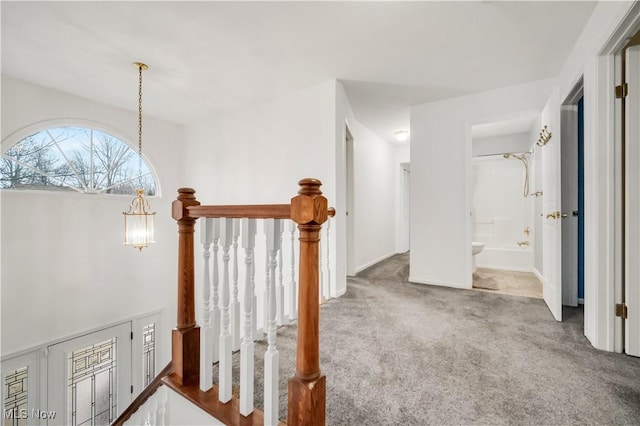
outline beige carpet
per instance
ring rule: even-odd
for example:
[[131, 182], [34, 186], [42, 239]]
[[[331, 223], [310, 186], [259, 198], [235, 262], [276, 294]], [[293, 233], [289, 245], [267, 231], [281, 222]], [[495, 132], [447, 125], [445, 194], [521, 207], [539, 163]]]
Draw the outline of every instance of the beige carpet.
[[486, 273], [481, 272], [477, 272], [473, 274], [473, 282], [472, 287], [475, 288], [490, 290], [497, 290], [500, 288], [497, 280], [493, 277]]

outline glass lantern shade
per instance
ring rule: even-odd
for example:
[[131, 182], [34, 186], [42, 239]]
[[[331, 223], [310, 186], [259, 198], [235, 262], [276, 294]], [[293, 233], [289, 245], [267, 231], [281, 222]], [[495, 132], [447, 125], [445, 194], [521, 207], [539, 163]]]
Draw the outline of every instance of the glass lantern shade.
[[133, 199], [127, 212], [123, 212], [125, 223], [125, 236], [124, 245], [134, 247], [140, 250], [155, 242], [154, 217], [156, 213], [151, 211], [148, 201], [143, 197], [144, 189], [137, 189], [137, 197]]

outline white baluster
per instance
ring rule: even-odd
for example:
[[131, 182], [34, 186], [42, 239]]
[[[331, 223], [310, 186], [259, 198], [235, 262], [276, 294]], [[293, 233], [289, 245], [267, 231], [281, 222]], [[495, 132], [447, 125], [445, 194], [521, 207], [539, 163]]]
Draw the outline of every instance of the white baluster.
[[232, 343], [233, 352], [239, 350], [240, 346], [240, 303], [238, 299], [238, 240], [240, 232], [240, 219], [231, 219], [233, 223], [233, 254], [234, 252], [233, 261], [233, 276], [232, 299], [230, 309]]
[[245, 252], [245, 269], [244, 302], [244, 337], [241, 345], [240, 376], [240, 412], [243, 416], [247, 416], [253, 412], [254, 406], [254, 364], [253, 317], [255, 317], [255, 311], [253, 311], [255, 296], [252, 288], [254, 284], [252, 279], [254, 268], [254, 253], [256, 230], [256, 219], [242, 219], [242, 246]]
[[220, 238], [223, 251], [223, 268], [221, 292], [221, 303], [222, 307], [220, 340], [219, 385], [219, 400], [224, 403], [230, 401], [232, 396], [232, 338], [230, 332], [229, 304], [230, 302], [229, 251], [232, 244], [233, 234], [233, 223], [231, 218], [221, 218]]
[[283, 274], [283, 264], [282, 241], [282, 226], [279, 233], [275, 238], [279, 240], [278, 258], [277, 262], [278, 274], [278, 283], [276, 289], [276, 295], [277, 325], [280, 326], [285, 323], [284, 318], [284, 297]]
[[275, 280], [276, 268], [277, 264], [276, 257], [278, 251], [280, 247], [281, 223], [281, 219], [269, 219], [265, 221], [267, 238], [267, 248], [269, 256], [269, 271], [270, 279], [267, 284], [268, 288], [268, 317], [267, 338], [268, 346], [264, 358], [264, 423], [270, 425], [276, 425], [278, 422], [278, 413], [279, 397], [278, 393], [279, 371], [279, 354], [276, 347], [276, 303]]
[[292, 321], [297, 318], [297, 288], [295, 268], [295, 233], [297, 224], [293, 221], [289, 221], [290, 236], [291, 248], [291, 270], [290, 293], [290, 320]]
[[214, 335], [211, 320], [211, 290], [210, 261], [210, 249], [213, 238], [213, 230], [212, 219], [208, 218], [201, 219], [201, 242], [203, 246], [204, 274], [202, 289], [203, 306], [202, 313], [202, 323], [200, 350], [200, 390], [207, 391], [213, 386], [213, 351], [212, 342], [219, 337]]
[[330, 252], [330, 225], [331, 221], [329, 217], [326, 223], [325, 239], [326, 253], [326, 285], [324, 288], [324, 296], [327, 300], [330, 298], [331, 284]]
[[253, 295], [252, 304], [252, 327], [253, 333], [252, 333], [254, 340], [258, 339], [257, 320], [257, 309], [258, 301], [255, 285], [255, 252], [254, 255], [251, 271], [251, 294]]
[[325, 279], [324, 275], [322, 250], [323, 248], [322, 234], [320, 231], [320, 239], [318, 243], [318, 258], [319, 280], [319, 284], [318, 288], [319, 296], [319, 303], [322, 304], [326, 302], [324, 295], [324, 283]]
[[219, 300], [219, 277], [218, 254], [220, 235], [220, 219], [214, 218], [212, 222], [213, 254], [212, 287], [213, 291], [212, 300], [212, 313], [211, 317], [213, 333], [214, 338], [210, 344], [212, 351], [212, 362], [214, 363], [219, 361], [219, 341], [221, 316]]
[[167, 423], [166, 418], [168, 417], [167, 413], [168, 393], [167, 389], [162, 389], [164, 386], [160, 389], [159, 396], [160, 402], [157, 411], [156, 421], [158, 426], [166, 426]]
[[[269, 296], [268, 294], [268, 290], [270, 283], [270, 277], [269, 273], [270, 263], [268, 243], [268, 239], [265, 239], [265, 248], [266, 246], [265, 255], [265, 285], [263, 293], [263, 325], [262, 330], [259, 334], [259, 339], [266, 337], [268, 321], [268, 308], [269, 310], [268, 301]], [[267, 220], [264, 220], [264, 228], [265, 236], [267, 233]]]

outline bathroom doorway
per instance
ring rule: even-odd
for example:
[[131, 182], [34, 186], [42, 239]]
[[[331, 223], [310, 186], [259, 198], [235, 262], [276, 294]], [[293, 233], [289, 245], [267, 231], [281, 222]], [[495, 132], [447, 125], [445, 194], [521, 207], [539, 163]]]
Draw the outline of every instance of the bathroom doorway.
[[542, 284], [534, 272], [535, 246], [534, 204], [533, 157], [533, 148], [539, 132], [540, 113], [529, 111], [516, 118], [472, 126], [472, 212], [472, 242], [473, 268], [472, 287], [482, 290], [514, 295], [542, 298]]

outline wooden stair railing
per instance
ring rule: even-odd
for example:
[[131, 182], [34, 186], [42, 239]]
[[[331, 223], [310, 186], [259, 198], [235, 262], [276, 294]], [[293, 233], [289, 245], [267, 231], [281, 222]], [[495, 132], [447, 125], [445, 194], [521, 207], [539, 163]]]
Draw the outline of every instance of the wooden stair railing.
[[[262, 412], [255, 410], [247, 417], [240, 415], [238, 398], [234, 397], [226, 404], [218, 401], [218, 386], [213, 386], [208, 392], [199, 389], [200, 369], [200, 328], [195, 320], [194, 245], [195, 222], [201, 218], [291, 219], [298, 225], [300, 246], [299, 255], [298, 330], [295, 374], [288, 382], [288, 425], [325, 425], [326, 378], [321, 373], [319, 363], [319, 245], [321, 225], [330, 217], [335, 215], [335, 210], [328, 207], [327, 199], [322, 195], [320, 180], [308, 178], [299, 181], [300, 188], [297, 196], [293, 197], [290, 204], [227, 206], [203, 206], [196, 200], [194, 188], [179, 188], [177, 198], [172, 205], [172, 215], [178, 225], [178, 265], [177, 320], [176, 328], [172, 332], [172, 352], [171, 371], [165, 371], [159, 382], [168, 386], [226, 424], [263, 424]], [[135, 410], [132, 404], [118, 419], [115, 424], [122, 424]]]

